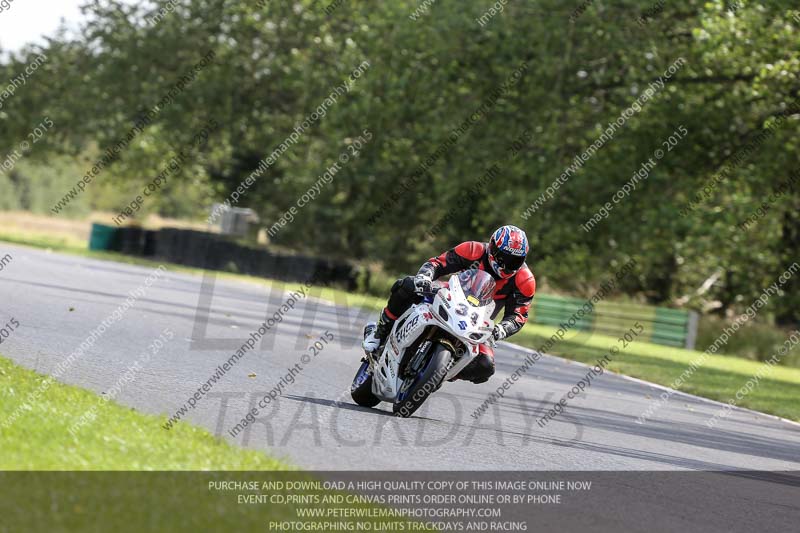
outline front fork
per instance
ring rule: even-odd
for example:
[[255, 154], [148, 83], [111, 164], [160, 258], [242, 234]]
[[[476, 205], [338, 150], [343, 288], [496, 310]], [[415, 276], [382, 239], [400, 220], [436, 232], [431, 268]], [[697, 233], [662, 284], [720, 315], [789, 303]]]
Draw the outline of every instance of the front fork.
[[420, 342], [415, 350], [407, 350], [398, 368], [398, 372], [401, 377], [408, 377], [406, 369], [413, 373], [421, 370], [421, 366], [436, 341], [448, 347], [455, 356], [457, 352], [455, 347], [449, 338], [443, 337], [436, 338], [437, 332], [440, 332], [439, 328], [433, 326], [429, 326], [426, 332], [420, 336]]

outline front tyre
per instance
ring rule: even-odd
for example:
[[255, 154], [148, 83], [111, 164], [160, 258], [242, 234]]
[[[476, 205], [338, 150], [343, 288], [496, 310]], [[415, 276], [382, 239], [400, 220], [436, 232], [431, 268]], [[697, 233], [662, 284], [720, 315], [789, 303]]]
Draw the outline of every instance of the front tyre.
[[421, 406], [430, 395], [439, 388], [450, 366], [452, 359], [452, 354], [449, 348], [441, 344], [436, 344], [426, 366], [415, 377], [411, 377], [412, 383], [405, 382], [393, 406], [393, 411], [396, 416], [408, 418]]
[[374, 407], [382, 401], [372, 393], [372, 376], [369, 370], [369, 361], [365, 359], [360, 366], [351, 386], [351, 396], [355, 403], [361, 406], [368, 407]]

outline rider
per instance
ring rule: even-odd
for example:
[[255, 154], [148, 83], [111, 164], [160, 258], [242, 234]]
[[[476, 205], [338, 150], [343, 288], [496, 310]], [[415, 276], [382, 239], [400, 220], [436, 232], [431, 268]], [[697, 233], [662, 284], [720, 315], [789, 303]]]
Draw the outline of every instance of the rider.
[[504, 311], [503, 318], [493, 327], [491, 345], [480, 345], [480, 353], [456, 378], [479, 383], [487, 381], [495, 371], [493, 345], [498, 341], [517, 333], [527, 321], [529, 308], [536, 289], [535, 278], [525, 263], [525, 259], [530, 247], [524, 230], [512, 225], [505, 225], [495, 230], [488, 243], [467, 241], [425, 262], [414, 277], [399, 279], [393, 284], [386, 308], [382, 311], [377, 326], [367, 328], [362, 346], [368, 355], [375, 356], [387, 338], [395, 321], [417, 301], [419, 292], [430, 292], [433, 280], [445, 275], [473, 268], [486, 271], [492, 275], [496, 283], [494, 298], [496, 305], [493, 319], [502, 307]]

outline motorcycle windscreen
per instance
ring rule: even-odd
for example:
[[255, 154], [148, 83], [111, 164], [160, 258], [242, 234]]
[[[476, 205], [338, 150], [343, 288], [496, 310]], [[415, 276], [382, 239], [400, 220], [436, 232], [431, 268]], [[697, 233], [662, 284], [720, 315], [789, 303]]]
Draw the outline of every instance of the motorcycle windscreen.
[[484, 271], [475, 269], [471, 269], [460, 272], [457, 277], [462, 290], [468, 302], [474, 306], [479, 307], [489, 305], [493, 300], [493, 296], [495, 292], [495, 282], [491, 275]]

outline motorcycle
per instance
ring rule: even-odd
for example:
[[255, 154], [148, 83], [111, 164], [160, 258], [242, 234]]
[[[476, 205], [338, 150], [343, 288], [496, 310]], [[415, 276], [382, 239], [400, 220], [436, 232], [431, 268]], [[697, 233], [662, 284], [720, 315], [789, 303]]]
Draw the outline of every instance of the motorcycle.
[[[357, 405], [373, 408], [382, 402], [392, 403], [394, 415], [408, 418], [447, 380], [453, 380], [479, 353], [479, 347], [491, 337], [493, 324], [491, 319], [495, 305], [492, 297], [495, 290], [495, 281], [486, 271], [471, 269], [452, 276], [447, 283], [434, 282], [431, 292], [419, 294], [421, 300], [398, 318], [377, 357], [365, 356], [351, 385], [351, 396]], [[376, 325], [370, 322], [365, 329], [365, 335]]]

